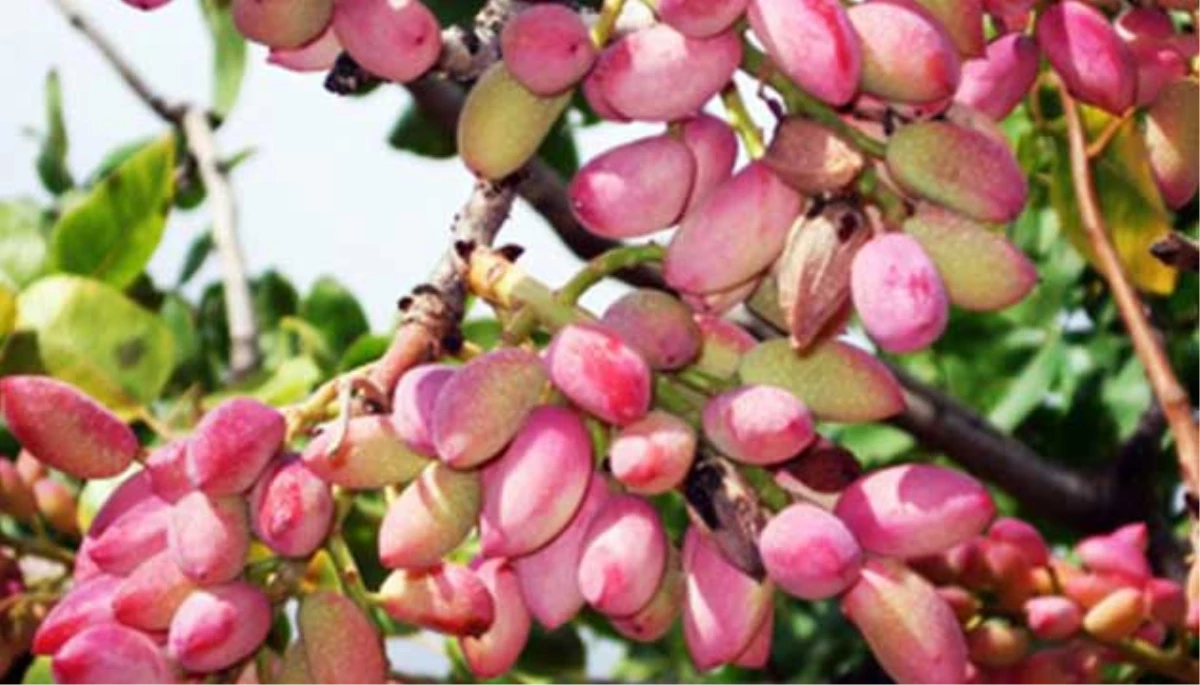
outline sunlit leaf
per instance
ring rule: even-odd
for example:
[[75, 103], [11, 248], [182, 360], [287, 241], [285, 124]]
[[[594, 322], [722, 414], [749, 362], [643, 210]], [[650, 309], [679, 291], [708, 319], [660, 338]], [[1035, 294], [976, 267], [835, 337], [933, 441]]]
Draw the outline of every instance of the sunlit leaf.
[[370, 329], [365, 313], [353, 294], [335, 279], [325, 276], [316, 281], [300, 305], [300, 316], [318, 328], [323, 333], [336, 359], [356, 339]]
[[235, 27], [230, 10], [231, 0], [201, 0], [201, 6], [212, 37], [214, 62], [212, 109], [217, 116], [223, 118], [229, 115], [238, 97], [245, 69], [246, 55], [246, 44], [244, 39]]
[[175, 286], [181, 287], [190, 281], [203, 265], [211, 253], [214, 245], [211, 231], [206, 231], [194, 239], [189, 246]]
[[42, 227], [44, 220], [40, 208], [30, 200], [18, 199], [0, 203], [0, 273], [15, 285], [21, 287], [38, 277], [44, 269], [47, 249]]
[[1012, 431], [1037, 407], [1045, 401], [1048, 391], [1055, 383], [1065, 360], [1065, 349], [1060, 339], [1054, 338], [1045, 343], [1039, 352], [1031, 358], [1026, 365], [1007, 387], [1001, 399], [988, 414], [988, 420], [994, 425], [1006, 431]]

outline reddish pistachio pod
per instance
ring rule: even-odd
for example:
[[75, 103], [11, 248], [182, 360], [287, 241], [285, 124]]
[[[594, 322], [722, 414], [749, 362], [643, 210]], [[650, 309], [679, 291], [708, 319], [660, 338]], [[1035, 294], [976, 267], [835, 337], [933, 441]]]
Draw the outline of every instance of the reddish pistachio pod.
[[695, 161], [695, 172], [687, 204], [684, 209], [685, 213], [698, 206], [722, 183], [731, 175], [738, 154], [738, 142], [733, 129], [721, 119], [702, 113], [684, 121], [680, 127], [680, 139], [690, 150]]
[[610, 623], [617, 632], [631, 640], [644, 643], [654, 642], [660, 639], [667, 633], [682, 610], [686, 589], [680, 553], [672, 546], [668, 546], [668, 556], [663, 578], [650, 602], [635, 614], [627, 617], [610, 617]]
[[956, 47], [946, 30], [926, 12], [917, 7], [890, 2], [870, 2], [851, 7], [846, 13], [858, 36], [862, 53], [862, 73], [861, 86], [864, 92], [889, 101], [914, 104], [929, 103], [945, 99], [953, 95], [959, 84], [961, 65]]
[[485, 633], [493, 623], [495, 612], [493, 599], [488, 589], [474, 572], [462, 566], [446, 563], [429, 570], [395, 570], [387, 577], [380, 589], [380, 606], [395, 620], [451, 635], [466, 635], [477, 636]]
[[528, 611], [548, 630], [556, 629], [574, 617], [586, 603], [578, 587], [577, 576], [580, 558], [588, 529], [594, 516], [605, 506], [610, 494], [604, 478], [595, 476], [590, 481], [584, 500], [565, 529], [547, 544], [530, 554], [512, 559], [513, 567], [519, 581]]
[[805, 194], [816, 194], [840, 190], [854, 180], [864, 166], [864, 159], [859, 151], [831, 130], [809, 119], [798, 117], [789, 117], [780, 121], [763, 160], [783, 181], [796, 190]]
[[1136, 588], [1122, 588], [1112, 593], [1088, 610], [1083, 619], [1083, 628], [1091, 636], [1103, 642], [1116, 643], [1132, 635], [1141, 624], [1145, 617], [1141, 594]]
[[31, 650], [35, 655], [50, 655], [56, 653], [69, 640], [89, 627], [113, 622], [113, 597], [122, 582], [122, 578], [102, 574], [74, 586], [50, 611], [41, 622], [32, 641]]
[[1012, 681], [1022, 683], [1085, 683], [1096, 682], [1098, 675], [1097, 660], [1077, 643], [1071, 645], [1040, 650], [1030, 655], [1016, 670]]
[[1066, 577], [1062, 584], [1062, 591], [1064, 595], [1072, 599], [1086, 609], [1092, 608], [1117, 591], [1124, 589], [1137, 589], [1142, 583], [1125, 576], [1108, 573], [1083, 573], [1077, 572]]
[[984, 0], [984, 7], [995, 23], [1000, 33], [1024, 32], [1029, 23], [1031, 13], [1036, 3], [1035, 0]]
[[327, 71], [333, 67], [342, 48], [331, 23], [323, 32], [303, 45], [292, 48], [270, 48], [266, 62], [291, 71], [302, 72]]
[[802, 197], [784, 183], [762, 162], [753, 162], [738, 172], [719, 187], [699, 206], [686, 216], [669, 244], [664, 264], [664, 277], [674, 288], [693, 293], [708, 293], [729, 288], [747, 281], [766, 268], [776, 259], [784, 247], [789, 230], [803, 203]]
[[468, 94], [459, 118], [457, 132], [457, 148], [465, 166], [479, 177], [498, 180], [520, 169], [536, 152], [570, 101], [570, 92], [550, 97], [538, 96], [526, 89], [509, 72], [504, 62], [500, 60], [485, 71]]
[[94, 543], [94, 539], [89, 537], [84, 537], [76, 553], [74, 568], [72, 572], [72, 579], [76, 584], [84, 582], [103, 574], [104, 572], [90, 556], [90, 548]]
[[395, 82], [406, 83], [420, 76], [436, 63], [441, 49], [440, 27], [434, 14], [419, 0], [338, 0], [333, 15], [333, 29], [337, 38], [348, 54], [368, 72]]
[[568, 188], [572, 210], [583, 226], [596, 235], [612, 238], [640, 237], [669, 227], [680, 217], [689, 198], [696, 173], [696, 160], [686, 144], [669, 135], [658, 135], [617, 146], [592, 159], [575, 174]]
[[201, 585], [212, 585], [232, 580], [240, 574], [245, 563], [250, 541], [247, 507], [243, 498], [234, 496], [215, 498], [196, 491], [183, 498], [170, 509], [169, 544], [174, 560], [186, 575]]
[[115, 522], [135, 507], [148, 500], [157, 500], [161, 504], [166, 504], [153, 490], [149, 474], [144, 469], [121, 481], [99, 508], [93, 517], [88, 530], [88, 537], [98, 537]]
[[533, 353], [515, 348], [509, 348], [490, 352], [474, 359], [461, 368], [442, 389], [434, 407], [433, 438], [438, 454], [442, 461], [455, 468], [467, 468], [476, 466], [492, 458], [511, 440], [540, 399], [547, 378], [541, 360]]
[[705, 671], [733, 661], [744, 652], [771, 609], [773, 592], [770, 582], [755, 580], [731, 564], [717, 547], [696, 527], [690, 526], [685, 535], [682, 553], [682, 561], [685, 577], [685, 602], [683, 615], [684, 635], [688, 651], [697, 669]]
[[942, 280], [933, 262], [915, 239], [904, 234], [887, 234], [875, 238], [865, 244], [855, 255], [850, 278], [852, 300], [864, 327], [872, 339], [884, 350], [895, 353], [913, 352], [929, 346], [943, 334], [948, 320], [948, 300]]
[[639, 289], [626, 294], [611, 304], [602, 315], [601, 324], [610, 329], [643, 356], [652, 369], [671, 370], [687, 365], [698, 355], [701, 344], [701, 336], [688, 307], [674, 297], [659, 290]]
[[577, 12], [560, 5], [545, 4], [532, 6], [520, 12], [505, 25], [500, 37], [500, 48], [504, 61], [513, 77], [532, 93], [544, 96], [556, 95], [568, 89], [581, 80], [596, 60], [596, 49], [585, 25]]
[[1040, 56], [1038, 46], [1032, 38], [1020, 33], [1012, 33], [1001, 36], [988, 44], [985, 56], [965, 62], [962, 67], [962, 79], [954, 97], [955, 101], [969, 106], [998, 121], [1004, 119], [1022, 100], [1032, 87], [1037, 75]]
[[151, 11], [159, 8], [169, 3], [172, 0], [123, 0], [124, 3], [131, 7], [145, 11]]
[[979, 614], [982, 604], [978, 598], [968, 590], [956, 585], [944, 585], [936, 588], [937, 593], [950, 607], [961, 624], [965, 625], [969, 623]]
[[1167, 205], [1173, 209], [1179, 209], [1196, 195], [1200, 170], [1200, 135], [1198, 129], [1200, 118], [1200, 88], [1195, 80], [1180, 78], [1165, 86], [1147, 113], [1144, 134], [1149, 159], [1154, 178]]
[[788, 507], [772, 518], [759, 534], [758, 545], [768, 576], [784, 591], [802, 599], [819, 600], [835, 596], [847, 588], [857, 579], [862, 562], [862, 550], [852, 534], [837, 517], [813, 505], [798, 503]]
[[0, 512], [23, 522], [31, 522], [36, 513], [37, 507], [31, 484], [26, 482], [21, 476], [13, 462], [4, 457], [0, 457]]
[[908, 464], [874, 471], [852, 484], [839, 498], [835, 511], [867, 552], [901, 558], [912, 558], [942, 552], [979, 534], [994, 516], [995, 507], [986, 489], [970, 476], [950, 469], [922, 464]]
[[286, 429], [286, 422], [280, 412], [251, 398], [237, 398], [224, 403], [205, 415], [188, 441], [186, 467], [189, 478], [195, 487], [213, 496], [230, 495], [245, 492], [251, 487], [270, 459], [282, 445]]
[[594, 324], [571, 324], [557, 332], [546, 349], [544, 358], [548, 373], [555, 386], [581, 408], [609, 423], [625, 425], [642, 417], [648, 411], [651, 399], [651, 372], [642, 356], [612, 331]]
[[1082, 612], [1077, 604], [1069, 598], [1051, 595], [1028, 599], [1023, 607], [1026, 623], [1035, 636], [1043, 640], [1063, 640], [1077, 633], [1082, 623]]
[[695, 318], [703, 339], [700, 355], [693, 366], [698, 369], [713, 376], [724, 379], [731, 378], [737, 371], [742, 356], [757, 344], [757, 340], [749, 333], [735, 323], [713, 315], [697, 314]]
[[75, 497], [69, 488], [60, 481], [48, 477], [35, 482], [32, 487], [34, 499], [39, 513], [52, 529], [64, 535], [73, 536], [78, 534], [77, 509]]
[[836, 494], [842, 491], [862, 475], [863, 470], [852, 452], [818, 435], [813, 442], [797, 457], [782, 464], [776, 469], [774, 478], [777, 483], [789, 490], [795, 490], [790, 485], [797, 484], [821, 494]]
[[444, 386], [455, 373], [455, 368], [444, 364], [424, 364], [410, 369], [404, 373], [397, 384], [392, 401], [392, 422], [399, 437], [414, 451], [425, 456], [436, 457], [436, 451], [433, 441], [433, 418], [436, 400]]
[[1084, 565], [1091, 571], [1100, 573], [1115, 574], [1140, 582], [1150, 578], [1152, 574], [1148, 561], [1140, 550], [1120, 539], [1109, 536], [1092, 536], [1080, 541], [1075, 547], [1075, 552]]
[[74, 636], [56, 652], [50, 665], [55, 683], [106, 683], [149, 684], [175, 682], [179, 678], [159, 647], [150, 637], [138, 631], [112, 623], [106, 623], [87, 628]]
[[1114, 28], [1120, 38], [1128, 42], [1139, 38], [1158, 39], [1167, 39], [1175, 34], [1174, 25], [1167, 11], [1154, 7], [1138, 7], [1134, 6], [1122, 13], [1113, 23]]
[[1024, 208], [1028, 193], [1026, 178], [1011, 150], [1004, 144], [981, 132], [946, 122], [928, 121], [902, 127], [890, 139], [886, 154], [887, 170], [895, 182], [908, 192], [980, 221], [1003, 222], [1016, 218]]
[[175, 440], [159, 447], [150, 453], [143, 465], [155, 494], [168, 502], [173, 503], [195, 489], [187, 474], [187, 442], [183, 440]]
[[793, 225], [785, 250], [773, 267], [777, 288], [777, 301], [786, 321], [793, 343], [798, 350], [804, 350], [831, 332], [831, 323], [836, 321], [850, 301], [851, 266], [858, 251], [871, 237], [871, 232], [860, 209], [848, 204], [835, 202], [824, 206], [818, 214], [805, 216]]
[[275, 682], [293, 684], [313, 683], [317, 682], [310, 669], [302, 640], [298, 640], [287, 646], [281, 658]]
[[180, 570], [170, 550], [159, 553], [145, 561], [130, 575], [121, 581], [112, 600], [112, 611], [116, 619], [125, 625], [145, 631], [160, 631], [168, 628], [177, 609], [197, 585]]
[[1137, 67], [1137, 86], [1134, 106], [1144, 107], [1153, 103], [1166, 85], [1174, 80], [1186, 77], [1188, 71], [1187, 62], [1173, 44], [1156, 39], [1143, 39], [1128, 40], [1127, 45]]
[[967, 650], [964, 638], [953, 612], [928, 583], [904, 565], [894, 561], [882, 559], [869, 559], [865, 564], [859, 579], [842, 600], [842, 610], [863, 635], [882, 668], [898, 682], [956, 683], [965, 681], [967, 663]]
[[256, 586], [240, 581], [193, 591], [180, 606], [171, 622], [167, 643], [170, 655], [188, 672], [209, 673], [230, 667], [253, 653], [267, 637], [272, 623], [272, 612], [269, 600]]
[[1110, 538], [1121, 541], [1131, 546], [1144, 554], [1148, 550], [1149, 542], [1149, 533], [1147, 525], [1141, 522], [1137, 522], [1124, 525], [1112, 531], [1109, 535]]
[[687, 36], [699, 38], [708, 37], [720, 33], [731, 26], [745, 11], [748, 4], [747, 0], [651, 0], [655, 11], [661, 21]]
[[132, 430], [104, 407], [72, 386], [50, 378], [35, 376], [11, 376], [0, 380], [0, 410], [9, 429], [22, 446], [45, 465], [82, 479], [113, 477], [125, 470], [139, 451], [138, 441]]
[[1079, 0], [1066, 0], [1048, 7], [1041, 14], [1036, 25], [1036, 38], [1043, 52], [1072, 95], [1085, 102], [1119, 115], [1134, 104], [1137, 84], [1137, 69], [1132, 54], [1121, 40], [1105, 15], [1098, 10]]
[[563, 407], [543, 406], [534, 410], [505, 452], [482, 469], [481, 476], [483, 506], [480, 515], [480, 551], [484, 557], [514, 557], [534, 551], [551, 540], [565, 528], [582, 502], [592, 474], [592, 443], [587, 429], [575, 411]]
[[249, 498], [250, 522], [256, 536], [279, 555], [290, 557], [306, 557], [320, 546], [328, 533], [334, 515], [334, 504], [329, 485], [310, 471], [298, 457], [290, 455], [269, 466], [253, 489]]
[[733, 662], [734, 666], [750, 669], [764, 669], [769, 661], [774, 627], [774, 613], [769, 611], [766, 617], [745, 649]]
[[991, 524], [987, 534], [990, 539], [1006, 542], [1015, 546], [1020, 550], [1028, 563], [1033, 566], [1043, 566], [1047, 564], [1050, 558], [1050, 552], [1046, 542], [1039, 532], [1031, 525], [1021, 520], [1009, 517], [999, 517]]
[[641, 419], [620, 429], [609, 450], [609, 459], [613, 475], [632, 492], [640, 494], [657, 494], [669, 491], [683, 482], [694, 460], [697, 443], [696, 432], [687, 422], [667, 412], [654, 410]]
[[665, 532], [657, 511], [644, 499], [631, 495], [613, 495], [592, 521], [582, 547], [578, 571], [579, 588], [585, 600], [602, 613], [611, 616], [629, 616], [645, 607], [652, 598], [664, 575], [667, 542]]
[[475, 471], [458, 471], [439, 462], [433, 462], [391, 503], [380, 527], [378, 542], [380, 562], [387, 568], [406, 568], [415, 569], [432, 568], [440, 563], [441, 558], [458, 546], [474, 526], [479, 516], [481, 501], [480, 474]]
[[387, 662], [381, 638], [369, 617], [347, 597], [329, 590], [321, 590], [306, 596], [301, 600], [296, 620], [310, 676], [309, 683], [383, 683], [387, 675]]
[[616, 110], [609, 104], [601, 91], [602, 81], [597, 77], [597, 73], [594, 69], [582, 82], [581, 91], [589, 107], [596, 116], [605, 120], [619, 122], [628, 122], [629, 118]]
[[1024, 630], [997, 619], [991, 619], [981, 623], [970, 630], [966, 635], [969, 657], [974, 664], [991, 668], [1001, 668], [1016, 665], [1028, 654], [1030, 646], [1029, 634]]
[[334, 5], [333, 0], [232, 0], [232, 18], [239, 32], [249, 40], [272, 47], [291, 48], [302, 46], [320, 35], [330, 23]]
[[493, 598], [495, 613], [494, 619], [487, 631], [476, 637], [459, 637], [459, 644], [468, 667], [477, 678], [484, 679], [497, 677], [511, 670], [527, 643], [531, 628], [530, 614], [524, 603], [519, 582], [509, 563], [503, 559], [488, 559], [479, 564], [476, 573]]
[[943, 26], [962, 57], [971, 58], [983, 55], [985, 48], [984, 25], [984, 0], [900, 0], [904, 2], [911, 2], [919, 6]]
[[[350, 418], [339, 441], [340, 428], [335, 425], [328, 427], [308, 444], [300, 456], [312, 473], [331, 484], [351, 489], [375, 489], [411, 481], [431, 461], [410, 449], [400, 438], [388, 417], [380, 415], [367, 415]], [[335, 441], [339, 442], [336, 450], [329, 451]]]
[[786, 390], [764, 385], [749, 385], [716, 395], [705, 406], [703, 412], [703, 426], [705, 434], [722, 453], [740, 462], [756, 465], [769, 465], [789, 459], [804, 449], [815, 437], [811, 413], [802, 402]]
[[1168, 626], [1183, 626], [1186, 619], [1187, 609], [1187, 600], [1183, 587], [1178, 583], [1172, 580], [1164, 578], [1152, 578], [1146, 581], [1143, 591], [1147, 615], [1151, 618], [1161, 622]]
[[89, 535], [92, 541], [88, 548], [88, 556], [105, 572], [124, 576], [145, 560], [167, 547], [168, 531], [171, 506], [159, 498], [151, 496], [134, 505], [114, 520], [101, 528], [97, 526], [101, 516], [96, 517]]
[[755, 35], [762, 41], [768, 53], [788, 77], [816, 97], [835, 106], [845, 105], [853, 98], [859, 85], [862, 62], [859, 40], [845, 10], [834, 0], [751, 0], [749, 7], [748, 18]]
[[766, 280], [765, 274], [759, 274], [744, 282], [735, 285], [727, 289], [700, 294], [683, 292], [679, 294], [680, 300], [697, 314], [704, 314], [718, 316], [726, 313], [746, 301], [759, 290], [761, 283]]
[[627, 118], [648, 121], [671, 121], [693, 115], [730, 80], [741, 59], [742, 53], [740, 39], [731, 31], [708, 38], [691, 38], [664, 24], [657, 24], [626, 35], [613, 43], [601, 54], [594, 67], [595, 88], [602, 99], [612, 110]]

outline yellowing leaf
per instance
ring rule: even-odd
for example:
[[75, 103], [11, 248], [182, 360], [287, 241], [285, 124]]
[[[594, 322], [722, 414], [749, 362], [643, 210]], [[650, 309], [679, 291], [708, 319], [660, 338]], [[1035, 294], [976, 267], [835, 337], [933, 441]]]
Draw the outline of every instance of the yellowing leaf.
[[[1145, 292], [1163, 295], [1171, 293], [1175, 288], [1177, 272], [1161, 263], [1150, 254], [1149, 247], [1171, 229], [1169, 215], [1153, 179], [1145, 145], [1134, 119], [1130, 118], [1119, 129], [1100, 156], [1091, 164], [1094, 183], [1101, 210], [1109, 235], [1132, 284]], [[1095, 256], [1082, 225], [1071, 178], [1066, 138], [1058, 138], [1050, 199], [1069, 240], [1095, 266]], [[1112, 120], [1113, 116], [1091, 107], [1080, 107], [1089, 140], [1094, 140]]]

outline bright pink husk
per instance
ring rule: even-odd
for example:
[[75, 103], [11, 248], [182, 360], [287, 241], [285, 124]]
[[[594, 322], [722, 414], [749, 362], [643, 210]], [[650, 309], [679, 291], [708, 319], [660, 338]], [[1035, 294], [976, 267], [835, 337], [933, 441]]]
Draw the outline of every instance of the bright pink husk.
[[643, 608], [652, 598], [664, 574], [667, 540], [658, 512], [643, 498], [632, 495], [613, 495], [592, 521], [582, 548], [578, 570], [578, 584], [583, 597], [600, 612], [612, 616], [628, 616]]
[[748, 4], [747, 0], [655, 0], [656, 12], [660, 20], [686, 35], [699, 38], [712, 36], [721, 32], [730, 27], [744, 12]]
[[0, 381], [0, 409], [8, 428], [25, 449], [46, 465], [79, 478], [102, 478], [114, 476], [125, 470], [139, 451], [138, 441], [132, 430], [104, 407], [72, 386], [51, 378], [35, 376], [11, 376]]
[[774, 628], [774, 611], [769, 611], [766, 617], [743, 652], [734, 660], [733, 665], [743, 668], [754, 669], [763, 669], [769, 660], [772, 642], [772, 636]]
[[306, 557], [322, 544], [332, 523], [334, 508], [333, 498], [328, 484], [312, 473], [298, 457], [291, 455], [268, 466], [251, 492], [249, 500], [250, 519], [255, 535], [276, 553], [290, 557]]
[[680, 140], [691, 150], [695, 163], [695, 173], [687, 203], [684, 209], [685, 213], [700, 205], [720, 184], [730, 177], [738, 154], [738, 142], [733, 129], [722, 120], [702, 112], [695, 117], [685, 120], [680, 127]]
[[145, 631], [158, 631], [167, 629], [176, 610], [196, 586], [180, 569], [168, 549], [148, 559], [120, 583], [112, 602], [112, 611], [116, 619], [125, 625]]
[[751, 0], [748, 15], [750, 25], [779, 67], [787, 76], [813, 95], [835, 106], [846, 105], [858, 90], [862, 61], [859, 39], [843, 7], [835, 0]]
[[55, 605], [42, 621], [32, 641], [31, 651], [36, 655], [50, 655], [55, 653], [71, 638], [89, 627], [114, 621], [112, 600], [123, 579], [116, 576], [100, 575], [76, 585]]
[[857, 579], [863, 558], [860, 546], [848, 529], [838, 518], [824, 510], [809, 504], [799, 503], [788, 507], [771, 519], [760, 533], [758, 545], [767, 574], [782, 590], [799, 598], [810, 600], [826, 599], [843, 591]]
[[961, 75], [961, 64], [957, 49], [944, 27], [919, 7], [887, 2], [869, 2], [851, 7], [846, 13], [858, 36], [862, 55], [862, 91], [888, 101], [912, 104], [934, 103], [951, 97], [957, 89]]
[[127, 574], [148, 558], [167, 547], [170, 505], [154, 495], [145, 498], [102, 527], [93, 524], [90, 536], [92, 541], [88, 548], [88, 556], [104, 571], [119, 575]]
[[613, 475], [632, 492], [643, 494], [656, 494], [668, 491], [682, 483], [694, 460], [697, 442], [696, 432], [687, 422], [667, 412], [654, 410], [638, 421], [623, 427], [612, 442], [609, 449], [609, 459]]
[[623, 636], [636, 642], [646, 643], [658, 641], [669, 631], [682, 611], [686, 590], [685, 578], [683, 572], [680, 552], [669, 545], [667, 563], [663, 579], [649, 603], [633, 615], [626, 617], [610, 617], [610, 623], [614, 629]]
[[213, 496], [243, 493], [251, 487], [269, 460], [281, 447], [286, 429], [286, 423], [282, 415], [271, 407], [249, 398], [237, 398], [224, 403], [205, 415], [188, 441], [186, 467], [189, 478], [195, 487]]
[[524, 9], [505, 25], [500, 38], [501, 53], [511, 75], [529, 91], [538, 95], [551, 96], [565, 91], [583, 78], [595, 61], [597, 53], [587, 29], [578, 13], [561, 5], [543, 4]]
[[603, 313], [600, 323], [611, 330], [643, 356], [651, 368], [658, 370], [673, 370], [687, 365], [693, 361], [699, 352], [702, 340], [699, 330], [692, 318], [692, 311], [677, 298], [658, 290], [640, 289], [628, 293], [614, 301]]
[[1108, 20], [1100, 11], [1079, 0], [1065, 0], [1050, 6], [1040, 15], [1036, 28], [1036, 38], [1043, 52], [1070, 92], [1082, 101], [1097, 106], [1114, 114], [1121, 114], [1135, 103], [1137, 71], [1133, 57]]
[[735, 460], [754, 465], [768, 465], [784, 461], [796, 455], [813, 440], [815, 433], [811, 414], [805, 405], [790, 392], [769, 385], [746, 386], [724, 392], [708, 401], [703, 410], [703, 431], [723, 453]]
[[907, 353], [925, 348], [938, 339], [944, 331], [948, 320], [948, 298], [935, 265], [915, 239], [905, 234], [892, 233], [874, 238], [859, 249], [852, 264], [850, 283], [852, 300], [864, 327], [872, 339], [883, 349], [895, 353]]
[[329, 26], [334, 6], [334, 0], [231, 0], [229, 7], [234, 24], [241, 35], [250, 40], [271, 47], [294, 48], [306, 44], [321, 34]]
[[397, 570], [391, 573], [380, 588], [380, 606], [395, 620], [451, 635], [483, 635], [493, 623], [495, 614], [494, 602], [489, 591], [474, 571], [456, 564], [446, 563], [432, 569], [423, 571]]
[[581, 223], [594, 234], [611, 238], [639, 237], [672, 226], [681, 215], [688, 200], [696, 173], [696, 162], [687, 145], [668, 135], [658, 135], [617, 146], [592, 159], [575, 174], [568, 188], [572, 210]]
[[140, 632], [111, 622], [91, 627], [77, 634], [55, 654], [51, 666], [55, 683], [125, 683], [129, 684], [146, 683], [150, 684], [175, 682], [178, 677], [154, 640]]
[[122, 0], [123, 2], [131, 7], [145, 11], [152, 11], [168, 4], [172, 0]]
[[1093, 536], [1080, 541], [1075, 547], [1075, 552], [1086, 567], [1093, 572], [1118, 574], [1136, 581], [1143, 581], [1151, 577], [1152, 573], [1147, 560], [1141, 551], [1124, 541], [1107, 536]]
[[482, 562], [475, 570], [482, 583], [492, 595], [495, 611], [494, 620], [488, 630], [479, 637], [459, 637], [459, 643], [468, 667], [478, 679], [494, 678], [512, 669], [525, 646], [531, 629], [531, 617], [523, 601], [518, 579], [507, 561], [503, 559], [491, 559]]
[[1007, 517], [1000, 517], [995, 520], [990, 527], [987, 534], [989, 538], [1011, 544], [1020, 549], [1027, 562], [1033, 566], [1044, 566], [1049, 562], [1050, 556], [1049, 548], [1038, 530], [1030, 524], [1015, 518]]
[[1143, 589], [1145, 603], [1148, 616], [1168, 626], [1183, 626], [1187, 616], [1187, 599], [1183, 586], [1172, 580], [1164, 578], [1151, 578], [1146, 583]]
[[437, 398], [445, 384], [455, 374], [455, 368], [444, 364], [425, 364], [410, 369], [402, 375], [393, 394], [391, 419], [398, 435], [411, 449], [425, 456], [436, 457], [436, 451], [433, 440], [433, 416]]
[[1082, 620], [1082, 612], [1075, 602], [1065, 597], [1057, 596], [1045, 596], [1028, 599], [1023, 605], [1026, 623], [1035, 636], [1044, 640], [1062, 640], [1074, 635], [1080, 628]]
[[378, 532], [379, 561], [388, 568], [425, 569], [437, 566], [443, 557], [459, 545], [474, 527], [479, 515], [482, 497], [479, 471], [459, 471], [439, 462], [433, 462], [389, 506]]
[[486, 465], [482, 471], [483, 504], [480, 519], [480, 551], [484, 557], [513, 557], [532, 552], [551, 540], [565, 528], [582, 502], [592, 474], [592, 453], [590, 436], [582, 421], [574, 411], [562, 407], [544, 406], [534, 410], [503, 455]]
[[168, 651], [184, 669], [193, 672], [212, 672], [229, 667], [253, 653], [268, 635], [272, 621], [272, 609], [267, 597], [255, 586], [239, 581], [194, 591], [180, 606], [171, 622], [168, 639]]
[[880, 664], [897, 682], [918, 683], [954, 683], [965, 682], [967, 666], [967, 650], [964, 637], [953, 611], [928, 583], [905, 566], [894, 561], [882, 559], [869, 559], [864, 565], [860, 578], [842, 600], [843, 611], [861, 632]]
[[591, 479], [583, 501], [566, 528], [547, 544], [533, 553], [513, 559], [513, 567], [521, 586], [526, 605], [535, 618], [548, 630], [554, 630], [573, 618], [586, 602], [578, 587], [577, 576], [580, 558], [588, 529], [594, 517], [605, 505], [609, 497], [609, 491], [604, 478], [596, 476]]
[[174, 440], [159, 447], [149, 454], [144, 463], [145, 470], [155, 493], [164, 500], [173, 503], [195, 489], [187, 475], [186, 468], [187, 440]]
[[996, 508], [985, 488], [977, 481], [963, 473], [945, 468], [921, 464], [907, 464], [875, 471], [859, 479], [843, 492], [836, 505], [835, 514], [843, 520], [865, 550], [873, 553], [902, 558], [913, 558], [942, 552], [979, 534], [993, 517]]
[[342, 47], [333, 29], [332, 23], [321, 34], [304, 45], [294, 48], [271, 48], [268, 54], [267, 62], [291, 71], [303, 72], [328, 71], [334, 64], [338, 55], [342, 52]]
[[1013, 33], [1001, 36], [988, 44], [985, 56], [967, 61], [962, 65], [962, 78], [954, 97], [955, 101], [971, 107], [998, 121], [1004, 119], [1022, 100], [1029, 91], [1037, 75], [1040, 57], [1037, 43], [1025, 34]]
[[746, 650], [771, 609], [773, 592], [769, 581], [758, 582], [746, 575], [727, 561], [720, 550], [704, 537], [703, 533], [693, 526], [688, 528], [683, 544], [682, 559], [686, 582], [686, 593], [683, 617], [684, 633], [688, 650], [697, 669], [705, 671], [733, 661]]
[[369, 72], [386, 79], [404, 83], [419, 77], [437, 61], [441, 48], [440, 26], [434, 14], [418, 0], [338, 0], [335, 6], [333, 21], [334, 32], [347, 53]]
[[785, 184], [761, 162], [753, 162], [735, 174], [713, 191], [706, 200], [687, 215], [669, 244], [664, 264], [664, 278], [675, 288], [692, 293], [708, 293], [727, 289], [743, 283], [768, 267], [782, 251], [790, 228], [803, 203], [802, 197]]
[[650, 370], [645, 361], [637, 352], [609, 330], [593, 324], [571, 324], [556, 333], [545, 352], [544, 361], [549, 375], [555, 386], [577, 405], [609, 423], [625, 425], [642, 417], [648, 411], [651, 399], [651, 379]]
[[215, 498], [196, 491], [184, 498], [171, 507], [169, 531], [169, 545], [175, 561], [184, 573], [199, 584], [212, 585], [232, 580], [240, 574], [245, 563], [250, 540], [247, 506], [243, 498], [236, 496]]
[[666, 24], [657, 24], [622, 37], [602, 52], [591, 75], [595, 82], [593, 86], [604, 103], [614, 111], [627, 118], [649, 121], [671, 121], [693, 115], [729, 81], [741, 59], [741, 45], [737, 36], [731, 32], [704, 39], [688, 38]]
[[1144, 553], [1147, 551], [1149, 543], [1149, 533], [1147, 525], [1141, 522], [1136, 522], [1123, 525], [1112, 531], [1108, 536], [1114, 539], [1122, 541], [1127, 544]]

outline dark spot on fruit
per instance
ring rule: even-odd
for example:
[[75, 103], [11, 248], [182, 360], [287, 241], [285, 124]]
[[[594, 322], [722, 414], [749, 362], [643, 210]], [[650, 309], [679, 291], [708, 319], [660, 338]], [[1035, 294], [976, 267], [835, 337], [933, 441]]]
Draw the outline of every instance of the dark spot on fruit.
[[146, 352], [146, 347], [145, 343], [142, 339], [136, 338], [127, 341], [119, 345], [116, 349], [116, 356], [119, 367], [123, 369], [127, 369], [134, 366], [142, 359]]

